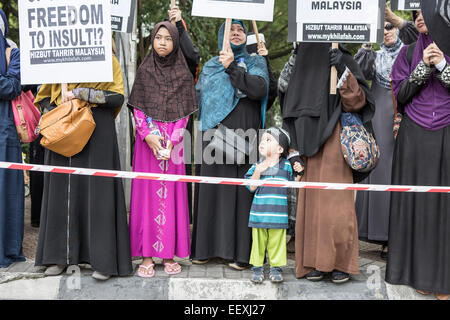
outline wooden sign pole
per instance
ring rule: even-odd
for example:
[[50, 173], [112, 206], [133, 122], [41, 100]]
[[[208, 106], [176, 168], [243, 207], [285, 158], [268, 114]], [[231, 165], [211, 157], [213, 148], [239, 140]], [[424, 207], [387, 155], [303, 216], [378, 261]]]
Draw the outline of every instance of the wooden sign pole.
[[222, 50], [225, 50], [229, 48], [230, 46], [230, 40], [231, 24], [232, 20], [231, 18], [227, 18], [225, 24], [224, 37], [223, 41], [223, 45]]
[[[68, 87], [67, 83], [62, 83], [61, 86], [61, 96], [62, 98], [66, 96], [64, 95], [66, 95], [68, 91]], [[61, 98], [61, 102], [63, 102], [62, 100]]]
[[259, 50], [260, 46], [260, 43], [259, 34], [256, 22], [254, 19], [252, 22], [253, 26], [253, 30], [255, 34], [257, 43], [257, 47]]
[[[330, 94], [335, 95], [337, 94], [337, 85], [338, 79], [337, 70], [334, 66], [332, 67], [331, 68], [330, 87]], [[333, 49], [337, 49], [338, 47], [338, 43], [332, 43], [332, 47]]]
[[[171, 0], [171, 4], [170, 7], [171, 9], [176, 6], [176, 0]], [[175, 20], [171, 20], [171, 22], [173, 25], [177, 25], [176, 24]]]

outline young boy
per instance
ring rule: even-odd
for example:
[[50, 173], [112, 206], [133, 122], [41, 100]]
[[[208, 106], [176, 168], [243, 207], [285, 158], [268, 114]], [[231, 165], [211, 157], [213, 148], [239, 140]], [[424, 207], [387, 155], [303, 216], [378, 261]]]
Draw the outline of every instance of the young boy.
[[[270, 273], [269, 277], [272, 282], [282, 282], [283, 279], [280, 267], [287, 265], [286, 232], [288, 225], [288, 216], [287, 189], [278, 187], [264, 187], [248, 186], [248, 189], [255, 194], [250, 213], [249, 225], [252, 229], [252, 237], [253, 241], [250, 259], [250, 264], [252, 264], [253, 275], [251, 279], [254, 283], [261, 283], [264, 279], [264, 260], [267, 249], [270, 265]], [[284, 129], [272, 127], [267, 130], [262, 136], [259, 146], [259, 153], [263, 159], [258, 163], [253, 165], [246, 174], [244, 178], [251, 179], [260, 179], [270, 181], [290, 181], [294, 180], [294, 173], [291, 164], [286, 158], [288, 154], [290, 142], [289, 134]]]

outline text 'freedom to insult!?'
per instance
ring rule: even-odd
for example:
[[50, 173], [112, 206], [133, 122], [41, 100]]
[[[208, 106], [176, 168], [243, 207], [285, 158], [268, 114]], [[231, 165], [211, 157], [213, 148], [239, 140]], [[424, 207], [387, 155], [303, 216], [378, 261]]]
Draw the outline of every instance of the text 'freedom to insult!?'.
[[105, 48], [103, 47], [104, 33], [104, 12], [102, 4], [93, 4], [89, 5], [73, 6], [72, 5], [48, 7], [42, 7], [28, 8], [27, 12], [29, 33], [32, 50], [30, 56], [31, 64], [61, 63], [68, 62], [99, 61], [105, 61]]

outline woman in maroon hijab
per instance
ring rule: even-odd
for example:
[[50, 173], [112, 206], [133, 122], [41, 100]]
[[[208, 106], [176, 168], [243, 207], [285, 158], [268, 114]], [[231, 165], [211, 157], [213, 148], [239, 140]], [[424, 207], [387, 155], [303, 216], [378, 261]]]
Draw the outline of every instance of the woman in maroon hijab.
[[[133, 161], [133, 171], [138, 172], [185, 175], [183, 136], [190, 117], [197, 109], [192, 69], [183, 53], [178, 28], [168, 21], [157, 23], [152, 33], [152, 48], [137, 71], [136, 79], [128, 103], [133, 110], [137, 131]], [[181, 273], [181, 265], [173, 260], [175, 256], [185, 258], [190, 255], [189, 212], [187, 188], [185, 183], [143, 180], [133, 180], [132, 185], [129, 220], [131, 252], [132, 257], [143, 257], [143, 261], [138, 270], [137, 274], [142, 277], [153, 277], [155, 273], [153, 258], [163, 259], [164, 271], [171, 275]]]
[[[414, 23], [420, 34], [417, 43], [405, 47], [400, 51], [391, 73], [392, 84], [398, 104], [398, 110], [403, 116], [395, 146], [393, 160], [392, 184], [399, 185], [450, 186], [450, 58], [439, 49], [430, 36], [421, 11], [414, 12]], [[421, 294], [435, 293], [437, 298], [447, 300], [450, 294], [450, 194], [442, 193], [406, 193], [394, 192], [391, 196], [389, 242], [389, 250], [386, 277], [387, 283], [412, 286]]]

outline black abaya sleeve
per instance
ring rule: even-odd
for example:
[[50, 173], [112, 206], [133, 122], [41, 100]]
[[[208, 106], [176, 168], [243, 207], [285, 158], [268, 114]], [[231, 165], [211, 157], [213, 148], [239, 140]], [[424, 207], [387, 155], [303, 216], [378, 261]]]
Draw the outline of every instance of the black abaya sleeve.
[[374, 80], [375, 70], [375, 62], [377, 54], [373, 49], [368, 50], [361, 47], [354, 57], [355, 60], [358, 64], [366, 79], [367, 80]]
[[405, 21], [403, 25], [399, 30], [399, 37], [404, 44], [409, 45], [417, 41], [419, 34], [418, 30], [415, 27], [414, 23], [409, 21]]
[[97, 90], [90, 88], [77, 88], [72, 91], [77, 99], [83, 100], [97, 105], [102, 108], [109, 108], [116, 109], [122, 107], [124, 101], [124, 97], [122, 94], [110, 91]]
[[267, 56], [265, 56], [265, 58], [267, 63], [269, 78], [269, 94], [267, 106], [266, 110], [269, 110], [272, 106], [277, 96], [278, 79], [274, 73], [269, 60]]
[[226, 70], [226, 73], [229, 74], [231, 83], [234, 87], [242, 91], [249, 99], [258, 101], [263, 100], [266, 95], [267, 91], [267, 86], [265, 81], [262, 77], [251, 75], [242, 68], [238, 66], [236, 61], [233, 61], [230, 65]]
[[409, 82], [408, 78], [407, 80], [406, 80], [402, 83], [399, 91], [397, 96], [397, 100], [399, 104], [404, 105], [408, 104], [408, 103], [415, 95], [419, 93], [421, 89], [421, 85], [419, 85], [415, 83]]
[[419, 93], [422, 87], [430, 76], [433, 69], [427, 66], [422, 60], [416, 68], [412, 73], [408, 79], [407, 79], [401, 84], [400, 89], [397, 95], [397, 99], [398, 103], [402, 105], [406, 105], [413, 97]]
[[179, 33], [180, 41], [180, 46], [189, 68], [194, 77], [195, 77], [200, 58], [199, 49], [198, 47], [194, 46], [191, 39], [182, 22], [183, 21], [178, 21], [176, 24]]

